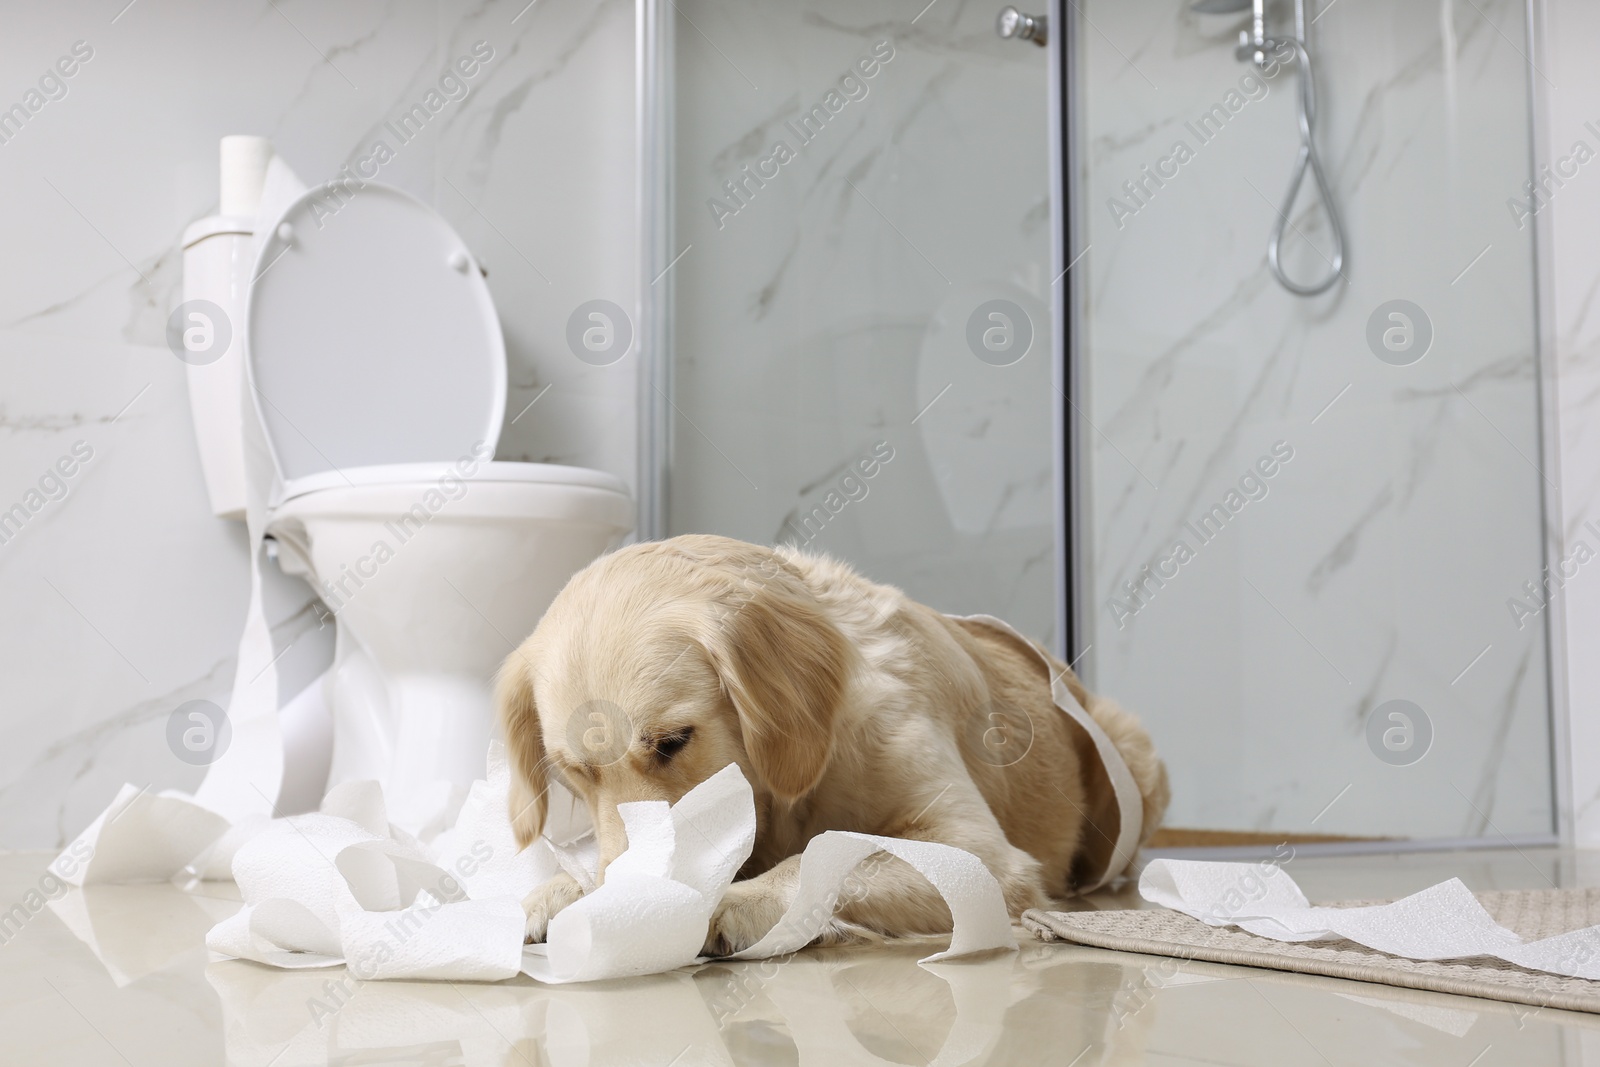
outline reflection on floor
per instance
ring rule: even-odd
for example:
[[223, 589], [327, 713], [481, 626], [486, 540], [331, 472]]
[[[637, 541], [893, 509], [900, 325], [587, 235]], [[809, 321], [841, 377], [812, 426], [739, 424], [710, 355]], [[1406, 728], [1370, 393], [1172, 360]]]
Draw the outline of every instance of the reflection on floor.
[[[1235, 1064], [1279, 1067], [1286, 1064], [1600, 1065], [1600, 1018], [1335, 980], [1025, 942], [1019, 951], [970, 962], [918, 967], [930, 945], [806, 952], [788, 960], [706, 965], [692, 972], [585, 986], [544, 987], [526, 979], [491, 985], [353, 981], [341, 968], [284, 972], [238, 961], [209, 962], [202, 941], [207, 928], [237, 907], [224, 884], [195, 895], [167, 885], [71, 891], [46, 905], [39, 889], [47, 854], [0, 855], [0, 1061], [23, 1064], [239, 1065], [281, 1067], [309, 1064], [547, 1065], [868, 1064]], [[1600, 884], [1600, 853], [1537, 851], [1292, 859], [1289, 870], [1314, 900], [1401, 896], [1456, 874], [1476, 890]], [[1080, 902], [1089, 907], [1139, 906], [1127, 890]]]

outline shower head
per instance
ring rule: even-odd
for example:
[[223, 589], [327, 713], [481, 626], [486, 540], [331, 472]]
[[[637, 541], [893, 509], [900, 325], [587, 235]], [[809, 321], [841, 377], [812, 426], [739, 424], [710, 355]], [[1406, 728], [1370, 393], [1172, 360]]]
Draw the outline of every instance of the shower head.
[[1252, 6], [1252, 0], [1196, 0], [1191, 5], [1191, 10], [1203, 14], [1229, 14], [1251, 10]]

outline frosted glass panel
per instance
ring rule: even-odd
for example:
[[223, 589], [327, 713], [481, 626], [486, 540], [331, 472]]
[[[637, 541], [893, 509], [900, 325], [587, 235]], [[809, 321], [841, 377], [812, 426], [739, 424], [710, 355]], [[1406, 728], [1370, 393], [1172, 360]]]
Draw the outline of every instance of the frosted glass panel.
[[[1268, 274], [1264, 251], [1297, 147], [1294, 65], [1262, 80], [1232, 54], [1242, 17], [1197, 17], [1180, 4], [1084, 2], [1076, 49], [1083, 227], [1074, 251], [1090, 245], [1077, 306], [1086, 415], [1084, 496], [1093, 603], [1082, 605], [1093, 682], [1144, 714], [1173, 771], [1172, 825], [1246, 831], [1419, 838], [1532, 836], [1553, 832], [1545, 619], [1523, 588], [1543, 571], [1542, 496], [1554, 482], [1540, 471], [1532, 228], [1508, 206], [1529, 178], [1529, 70], [1521, 4], [1312, 4], [1311, 48], [1320, 89], [1319, 140], [1349, 237], [1344, 282], [1317, 299], [1289, 295]], [[1302, 191], [1284, 249], [1290, 274], [1306, 279], [1326, 270], [1331, 243], [1324, 215]]]
[[[1054, 641], [1056, 622], [1051, 373], [1047, 53], [995, 37], [993, 8], [937, 4], [922, 15], [888, 2], [777, 3], [680, 0], [674, 5], [674, 224], [671, 323], [673, 389], [669, 532], [714, 531], [762, 543], [792, 541], [845, 558], [943, 611], [998, 613], [1041, 640]], [[989, 319], [991, 300], [1021, 311]], [[979, 323], [978, 355], [968, 337], [975, 315]]]

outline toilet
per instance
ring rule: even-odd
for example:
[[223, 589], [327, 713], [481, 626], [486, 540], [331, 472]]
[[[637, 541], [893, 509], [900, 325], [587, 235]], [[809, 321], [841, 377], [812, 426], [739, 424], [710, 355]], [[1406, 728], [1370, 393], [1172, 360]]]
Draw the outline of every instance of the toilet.
[[324, 689], [334, 726], [327, 787], [364, 778], [382, 782], [395, 824], [421, 834], [448, 824], [472, 780], [481, 778], [493, 724], [490, 692], [495, 668], [530, 631], [569, 577], [631, 532], [635, 511], [625, 483], [608, 473], [559, 465], [492, 460], [504, 416], [508, 376], [504, 341], [483, 271], [460, 238], [437, 212], [398, 189], [371, 182], [338, 200], [316, 187], [291, 202], [259, 244], [241, 215], [200, 220], [185, 237], [184, 307], [219, 307], [235, 334], [222, 357], [188, 366], [196, 432], [214, 512], [238, 519], [244, 512], [247, 390], [277, 477], [266, 505], [265, 538], [281, 569], [311, 584], [335, 628], [335, 662]]

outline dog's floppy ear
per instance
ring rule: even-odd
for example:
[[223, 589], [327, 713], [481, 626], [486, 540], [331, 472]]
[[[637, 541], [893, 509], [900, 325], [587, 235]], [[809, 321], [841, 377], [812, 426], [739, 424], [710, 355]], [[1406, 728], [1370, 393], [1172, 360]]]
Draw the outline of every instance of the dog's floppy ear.
[[504, 660], [496, 680], [495, 703], [508, 750], [511, 773], [511, 785], [509, 793], [509, 814], [518, 845], [525, 848], [538, 836], [544, 825], [547, 802], [545, 754], [533, 690], [531, 664], [521, 648]]
[[820, 779], [830, 759], [835, 722], [855, 656], [848, 642], [821, 605], [789, 568], [778, 566], [773, 577], [760, 576], [731, 596], [720, 618], [711, 619], [703, 643], [736, 709], [747, 754], [764, 784], [778, 796], [792, 801], [808, 793]]

